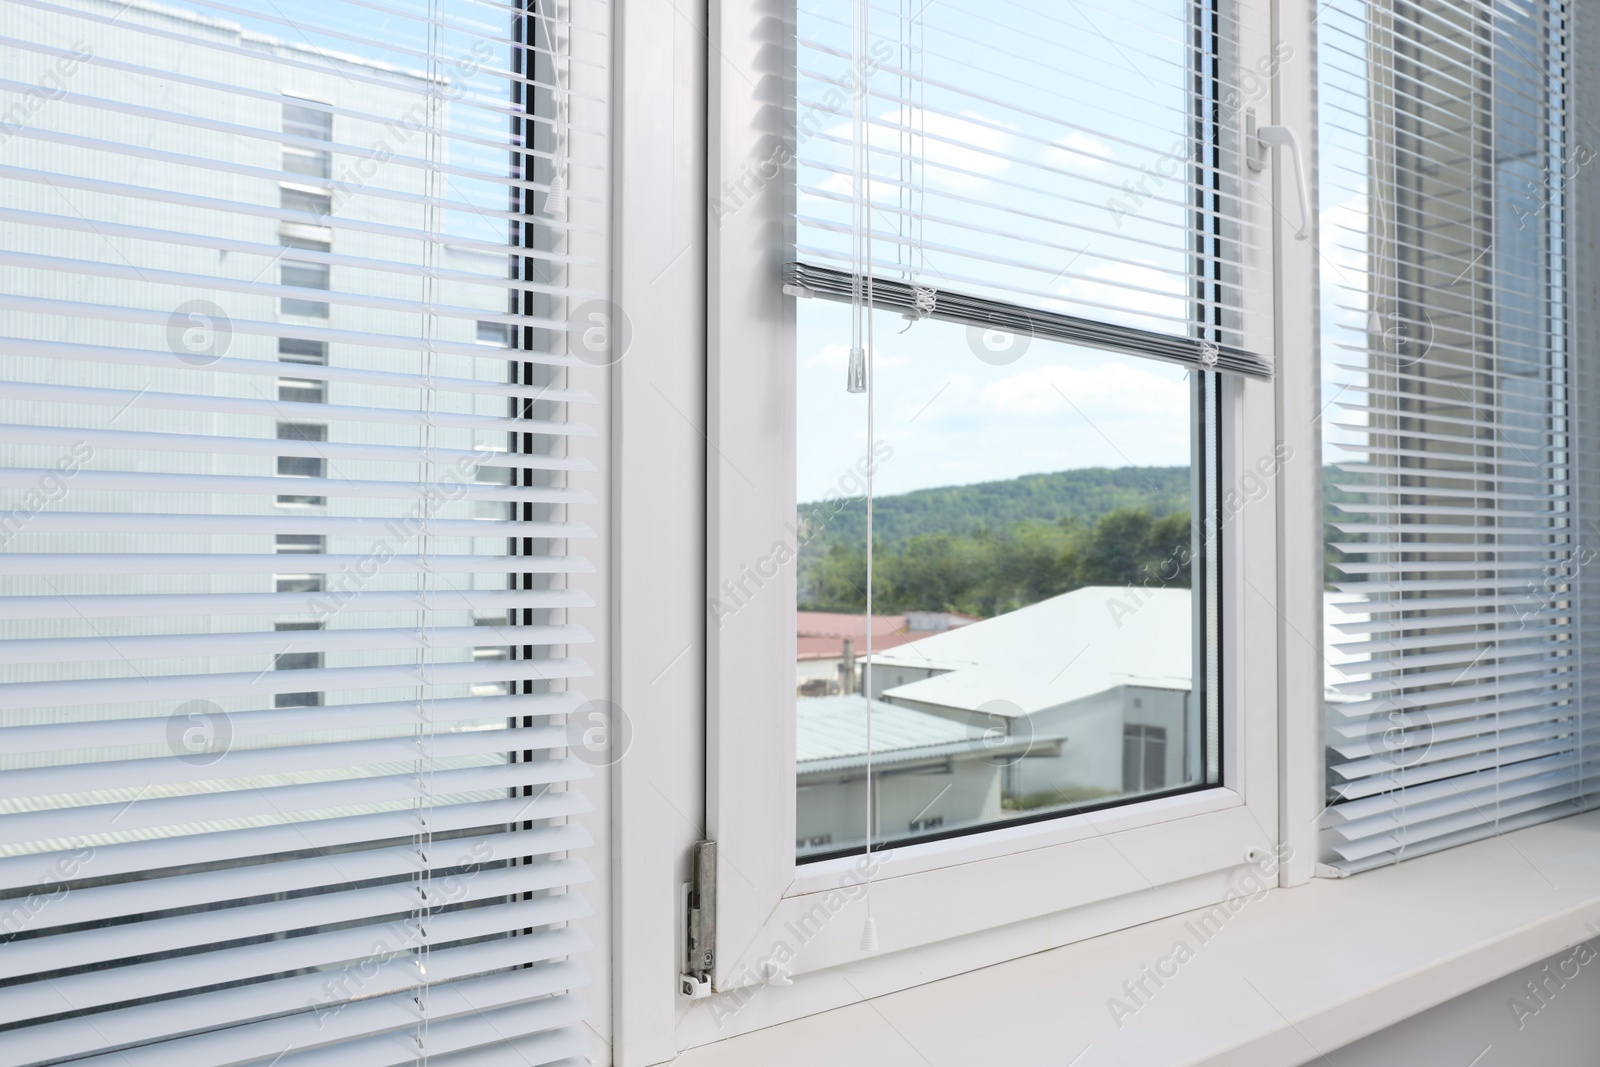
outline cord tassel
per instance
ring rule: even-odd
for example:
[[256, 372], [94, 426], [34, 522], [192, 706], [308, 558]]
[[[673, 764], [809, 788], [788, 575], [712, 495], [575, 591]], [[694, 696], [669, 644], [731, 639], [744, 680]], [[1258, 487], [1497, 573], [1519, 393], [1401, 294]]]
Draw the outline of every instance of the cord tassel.
[[863, 952], [874, 953], [879, 951], [878, 933], [874, 917], [868, 915], [863, 928], [860, 947]]

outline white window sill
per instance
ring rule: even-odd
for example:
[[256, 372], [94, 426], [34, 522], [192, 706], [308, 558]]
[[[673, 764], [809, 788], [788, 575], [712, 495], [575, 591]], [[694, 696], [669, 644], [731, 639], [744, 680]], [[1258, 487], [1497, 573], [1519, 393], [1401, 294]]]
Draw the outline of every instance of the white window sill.
[[[1246, 902], [1204, 941], [1195, 934], [1196, 913], [1184, 914], [812, 1015], [688, 1051], [675, 1067], [781, 1067], [827, 1063], [848, 1067], [922, 1067], [986, 1063], [1018, 1067], [1210, 1065], [1233, 1067], [1295, 1067], [1600, 933], [1600, 812], [1591, 812], [1344, 879], [1320, 880]], [[1193, 954], [1149, 996], [1118, 1026], [1107, 1003], [1113, 996], [1134, 1005], [1123, 987], [1172, 952], [1181, 939]], [[842, 967], [839, 977], [850, 983], [853, 967]]]

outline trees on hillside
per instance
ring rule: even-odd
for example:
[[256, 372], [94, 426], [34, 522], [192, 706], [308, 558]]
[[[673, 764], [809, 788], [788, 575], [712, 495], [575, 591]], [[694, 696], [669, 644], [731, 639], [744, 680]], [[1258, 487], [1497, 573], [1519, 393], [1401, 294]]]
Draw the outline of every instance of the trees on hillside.
[[[878, 542], [874, 562], [874, 608], [879, 614], [949, 610], [985, 618], [1001, 614], [1086, 585], [1146, 584], [1188, 588], [1190, 524], [1186, 510], [1155, 516], [1143, 508], [1117, 508], [1088, 525], [1070, 518], [1054, 523], [1024, 519], [1000, 531], [982, 527], [970, 535], [941, 532], [916, 534], [896, 548]], [[864, 544], [832, 540], [821, 554], [801, 556], [799, 605], [806, 610], [861, 611], [865, 607], [866, 564]]]

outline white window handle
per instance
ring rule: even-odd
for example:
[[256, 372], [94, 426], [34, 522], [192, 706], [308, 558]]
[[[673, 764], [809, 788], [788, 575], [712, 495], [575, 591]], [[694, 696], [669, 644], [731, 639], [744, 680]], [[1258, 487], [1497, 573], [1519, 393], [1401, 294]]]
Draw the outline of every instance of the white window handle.
[[1308, 187], [1305, 179], [1303, 158], [1297, 136], [1290, 127], [1283, 125], [1256, 126], [1253, 109], [1246, 114], [1248, 157], [1249, 169], [1260, 170], [1263, 166], [1257, 155], [1258, 146], [1263, 154], [1268, 148], [1285, 147], [1291, 150], [1300, 209], [1300, 227], [1293, 237], [1297, 240], [1305, 240], [1309, 237], [1310, 211]]

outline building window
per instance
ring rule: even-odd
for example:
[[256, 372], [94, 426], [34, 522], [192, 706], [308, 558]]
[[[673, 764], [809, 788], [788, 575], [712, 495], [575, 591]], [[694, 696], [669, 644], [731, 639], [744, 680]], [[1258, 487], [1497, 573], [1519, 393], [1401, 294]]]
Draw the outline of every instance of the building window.
[[1128, 724], [1123, 731], [1122, 764], [1123, 792], [1135, 793], [1164, 789], [1166, 785], [1167, 731], [1162, 727]]
[[[326, 477], [326, 460], [320, 455], [295, 455], [278, 455], [276, 462], [276, 474], [281, 477], [322, 479]], [[279, 423], [277, 429], [277, 439], [304, 442], [326, 442], [327, 426], [320, 424], [293, 423]], [[302, 506], [323, 505], [327, 502], [323, 495], [278, 494], [277, 504]]]
[[510, 347], [511, 341], [511, 328], [508, 324], [497, 322], [478, 320], [476, 324], [476, 343], [501, 347]]
[[[326, 291], [330, 288], [330, 269], [328, 264], [285, 259], [279, 266], [279, 280], [281, 285]], [[279, 305], [283, 314], [324, 319], [329, 318], [329, 306], [327, 302], [287, 297], [283, 297]], [[279, 243], [285, 247], [325, 253], [332, 247], [330, 242], [283, 234]]]
[[325, 382], [316, 379], [278, 378], [278, 399], [282, 401], [306, 403], [324, 403], [326, 399]]
[[[278, 338], [278, 357], [280, 361], [302, 365], [321, 366], [327, 364], [327, 343], [293, 338]], [[323, 379], [296, 377], [279, 377], [278, 382], [278, 399], [282, 401], [306, 403], [325, 403], [327, 399], [327, 384]]]
[[278, 534], [275, 539], [275, 552], [282, 554], [318, 554], [326, 552], [326, 539], [324, 535], [290, 534]]
[[326, 342], [284, 337], [280, 337], [277, 342], [279, 361], [311, 365], [326, 365], [328, 361], [328, 347]]
[[[298, 137], [331, 142], [333, 117], [329, 112], [299, 104], [285, 102], [283, 106], [282, 126], [285, 133]], [[325, 180], [331, 176], [331, 154], [328, 150], [285, 144], [282, 151], [283, 169], [287, 172]]]
[[[325, 552], [325, 537], [321, 535], [280, 534], [275, 537], [275, 552], [279, 554], [296, 555], [321, 554]], [[324, 573], [283, 573], [274, 576], [275, 591], [281, 593], [313, 593], [323, 591], [325, 580]]]
[[[297, 650], [293, 648], [293, 638], [288, 638], [289, 643], [284, 650], [274, 657], [272, 669], [276, 671], [321, 669], [324, 665], [324, 652]], [[319, 692], [301, 692], [285, 693], [279, 692], [274, 696], [274, 706], [281, 708], [322, 706], [324, 693]], [[321, 622], [283, 622], [275, 624], [274, 630], [287, 634], [303, 631], [323, 630]]]
[[288, 210], [310, 213], [317, 216], [319, 222], [331, 212], [331, 195], [323, 191], [302, 189], [295, 187], [285, 186], [280, 189], [280, 206]]

